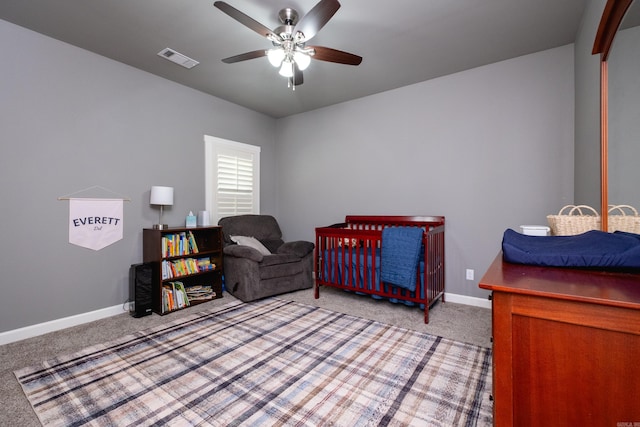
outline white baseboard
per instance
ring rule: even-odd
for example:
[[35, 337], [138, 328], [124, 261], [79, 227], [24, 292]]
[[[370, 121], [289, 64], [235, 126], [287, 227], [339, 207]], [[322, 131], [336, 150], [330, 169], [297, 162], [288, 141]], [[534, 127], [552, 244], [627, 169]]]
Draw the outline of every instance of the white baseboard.
[[13, 330], [0, 333], [0, 345], [6, 344], [37, 336], [51, 332], [86, 323], [108, 317], [124, 313], [123, 305], [118, 305], [89, 312], [50, 321]]
[[447, 293], [445, 291], [445, 303], [450, 302], [468, 305], [474, 306], [491, 309], [492, 307], [491, 301], [486, 298], [472, 297], [463, 295]]

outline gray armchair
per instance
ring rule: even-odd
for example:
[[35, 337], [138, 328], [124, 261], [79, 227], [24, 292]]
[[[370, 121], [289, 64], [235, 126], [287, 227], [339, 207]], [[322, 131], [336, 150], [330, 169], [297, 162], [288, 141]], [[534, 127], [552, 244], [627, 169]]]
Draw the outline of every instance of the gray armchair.
[[[224, 241], [224, 270], [226, 290], [235, 297], [245, 302], [302, 289], [307, 289], [313, 287], [313, 255], [314, 243], [306, 241], [283, 242], [280, 228], [275, 218], [269, 215], [240, 215], [220, 219], [218, 223], [222, 228]], [[254, 245], [251, 239], [238, 239], [237, 236], [255, 238], [263, 245]], [[240, 240], [242, 244], [236, 244], [233, 240]]]

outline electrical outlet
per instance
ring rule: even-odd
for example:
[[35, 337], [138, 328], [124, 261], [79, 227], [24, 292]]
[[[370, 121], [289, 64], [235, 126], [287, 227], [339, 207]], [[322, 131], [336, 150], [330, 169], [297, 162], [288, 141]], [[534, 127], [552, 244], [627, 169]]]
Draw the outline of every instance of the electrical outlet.
[[474, 270], [472, 269], [466, 269], [466, 280], [474, 280]]

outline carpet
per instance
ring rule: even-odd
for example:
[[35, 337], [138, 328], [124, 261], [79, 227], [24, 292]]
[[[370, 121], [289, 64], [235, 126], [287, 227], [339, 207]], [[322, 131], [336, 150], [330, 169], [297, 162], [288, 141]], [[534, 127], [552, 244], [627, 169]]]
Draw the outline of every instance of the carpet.
[[184, 426], [275, 425], [298, 426], [360, 426], [379, 425], [402, 426], [459, 426], [492, 425], [490, 349], [471, 345], [299, 303], [271, 298], [251, 303], [236, 302], [191, 315], [152, 329], [125, 336], [116, 341], [87, 348], [80, 352], [46, 361], [39, 365], [18, 370], [15, 374], [41, 423], [46, 426], [138, 426], [161, 425]]

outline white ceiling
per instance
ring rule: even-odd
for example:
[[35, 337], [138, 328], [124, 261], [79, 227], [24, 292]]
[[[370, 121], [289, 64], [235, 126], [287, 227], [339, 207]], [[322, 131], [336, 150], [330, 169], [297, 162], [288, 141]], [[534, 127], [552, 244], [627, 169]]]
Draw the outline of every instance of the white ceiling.
[[[287, 82], [263, 57], [233, 64], [222, 63], [220, 59], [249, 51], [271, 48], [271, 43], [215, 8], [212, 0], [1, 0], [0, 18], [16, 24], [262, 113], [278, 118], [381, 92], [495, 62], [568, 44], [574, 42], [586, 0], [341, 0], [342, 6], [328, 23], [313, 39], [311, 44], [329, 47], [360, 55], [364, 58], [360, 66], [351, 66], [314, 60], [304, 74], [304, 83], [293, 91], [287, 88]], [[284, 7], [294, 7], [302, 17], [318, 0], [225, 0], [231, 5], [269, 28], [280, 26], [276, 13]], [[189, 71], [156, 55], [166, 46], [201, 62]]]

